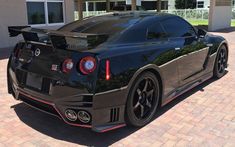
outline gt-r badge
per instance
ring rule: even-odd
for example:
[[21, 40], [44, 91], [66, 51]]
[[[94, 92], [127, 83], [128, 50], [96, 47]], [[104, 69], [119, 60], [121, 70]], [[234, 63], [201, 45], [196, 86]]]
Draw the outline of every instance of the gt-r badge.
[[53, 71], [58, 71], [58, 65], [54, 64], [52, 64], [51, 69]]

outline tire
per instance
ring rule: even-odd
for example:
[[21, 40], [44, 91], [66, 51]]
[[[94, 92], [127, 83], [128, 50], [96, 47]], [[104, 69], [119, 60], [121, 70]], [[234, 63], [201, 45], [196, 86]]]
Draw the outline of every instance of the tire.
[[224, 76], [226, 72], [225, 68], [226, 69], [227, 68], [228, 56], [228, 51], [225, 45], [222, 45], [218, 51], [218, 52], [214, 66], [214, 69], [213, 74], [214, 78], [218, 79]]
[[147, 124], [151, 121], [154, 116], [155, 113], [158, 106], [160, 95], [159, 81], [155, 75], [153, 73], [149, 72], [145, 72], [140, 75], [137, 78], [133, 83], [132, 87], [130, 89], [126, 105], [126, 121], [128, 125], [136, 127], [141, 127]]

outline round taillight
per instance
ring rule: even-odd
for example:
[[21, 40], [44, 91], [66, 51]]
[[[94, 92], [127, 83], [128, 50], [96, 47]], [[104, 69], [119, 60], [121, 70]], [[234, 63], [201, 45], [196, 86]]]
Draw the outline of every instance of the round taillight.
[[73, 63], [72, 59], [67, 59], [63, 62], [62, 67], [62, 71], [65, 73], [69, 73], [72, 69], [74, 64]]
[[85, 57], [81, 59], [79, 64], [79, 68], [82, 73], [86, 75], [93, 72], [96, 68], [96, 59], [94, 57], [88, 56], [86, 57]]

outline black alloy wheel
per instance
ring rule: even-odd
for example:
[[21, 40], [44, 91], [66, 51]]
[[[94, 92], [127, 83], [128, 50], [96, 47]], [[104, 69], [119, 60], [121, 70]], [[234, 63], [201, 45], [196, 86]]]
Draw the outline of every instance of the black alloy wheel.
[[226, 72], [227, 65], [228, 59], [228, 52], [226, 46], [222, 45], [219, 50], [217, 56], [214, 67], [214, 77], [216, 78], [220, 78], [224, 76]]
[[144, 72], [146, 73], [141, 74], [133, 84], [129, 92], [129, 94], [126, 107], [126, 119], [128, 124], [134, 126], [140, 127], [145, 125], [150, 122], [154, 115], [158, 105], [160, 92], [159, 87], [159, 82], [155, 75], [153, 73], [149, 72]]

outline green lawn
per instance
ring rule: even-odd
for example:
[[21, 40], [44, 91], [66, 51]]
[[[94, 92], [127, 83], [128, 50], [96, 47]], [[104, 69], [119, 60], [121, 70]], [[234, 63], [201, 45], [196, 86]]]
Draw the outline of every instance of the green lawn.
[[[191, 24], [195, 26], [200, 25], [208, 25], [208, 20], [188, 20]], [[234, 28], [235, 26], [235, 20], [232, 20], [231, 26], [232, 25]]]

